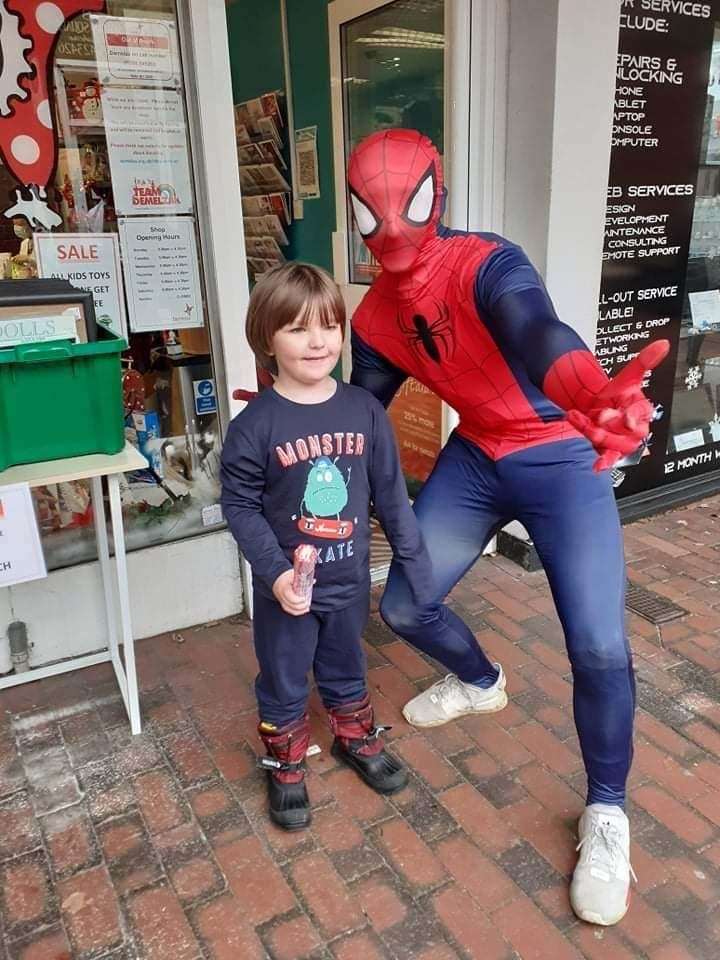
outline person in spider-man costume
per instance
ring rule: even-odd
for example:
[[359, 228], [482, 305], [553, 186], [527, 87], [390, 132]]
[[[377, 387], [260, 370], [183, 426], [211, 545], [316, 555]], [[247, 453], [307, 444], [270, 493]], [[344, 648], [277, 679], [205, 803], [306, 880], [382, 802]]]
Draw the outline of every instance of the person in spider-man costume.
[[587, 807], [579, 823], [581, 854], [570, 889], [575, 913], [592, 923], [615, 924], [626, 912], [629, 886], [629, 827], [623, 808], [631, 757], [635, 691], [631, 655], [624, 627], [624, 564], [621, 529], [608, 470], [621, 456], [635, 450], [648, 433], [653, 407], [641, 392], [643, 378], [668, 352], [667, 340], [651, 344], [614, 379], [609, 379], [579, 336], [558, 319], [540, 277], [519, 247], [497, 235], [454, 231], [439, 224], [444, 202], [443, 176], [438, 152], [425, 136], [410, 130], [383, 130], [363, 140], [350, 157], [348, 180], [354, 217], [365, 242], [382, 268], [352, 319], [353, 383], [366, 387], [387, 405], [408, 375], [420, 381], [458, 411], [460, 421], [413, 505], [433, 559], [435, 592], [418, 608], [399, 568], [392, 566], [380, 610], [393, 631], [444, 665], [452, 673], [407, 704], [403, 711], [410, 724], [433, 727], [461, 715], [501, 710], [507, 702], [503, 669], [489, 660], [466, 625], [443, 600], [473, 564], [497, 530], [514, 518], [524, 523], [544, 564], [564, 633], [573, 676], [574, 713], [588, 781]]

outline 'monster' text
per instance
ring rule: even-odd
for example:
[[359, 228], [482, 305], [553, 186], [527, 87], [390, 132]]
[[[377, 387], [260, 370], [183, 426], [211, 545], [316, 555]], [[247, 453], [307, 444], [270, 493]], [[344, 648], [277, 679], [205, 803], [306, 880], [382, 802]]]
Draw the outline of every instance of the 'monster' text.
[[343, 432], [317, 434], [287, 442], [284, 447], [276, 446], [276, 453], [279, 461], [283, 467], [288, 467], [299, 462], [322, 456], [333, 456], [348, 455], [361, 456], [364, 452], [365, 438], [363, 433]]

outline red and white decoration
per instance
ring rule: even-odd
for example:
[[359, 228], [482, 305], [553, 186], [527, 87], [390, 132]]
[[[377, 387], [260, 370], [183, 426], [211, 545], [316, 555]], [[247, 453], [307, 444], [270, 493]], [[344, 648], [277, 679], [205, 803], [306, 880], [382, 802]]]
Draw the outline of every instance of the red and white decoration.
[[104, 8], [105, 0], [0, 0], [0, 154], [4, 163], [30, 197], [24, 196], [22, 190], [16, 191], [17, 203], [3, 214], [7, 217], [25, 215], [32, 226], [50, 229], [61, 222], [60, 217], [48, 207], [46, 190], [57, 162], [57, 135], [51, 101], [53, 85], [51, 81], [52, 55], [60, 32], [66, 21], [83, 12], [99, 12]]

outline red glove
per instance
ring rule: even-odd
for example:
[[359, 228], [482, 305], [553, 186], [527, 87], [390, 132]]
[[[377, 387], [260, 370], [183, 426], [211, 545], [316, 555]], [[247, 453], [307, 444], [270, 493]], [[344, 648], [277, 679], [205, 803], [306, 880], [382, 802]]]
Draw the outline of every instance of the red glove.
[[583, 412], [576, 408], [568, 410], [567, 419], [575, 428], [589, 439], [599, 454], [593, 468], [596, 473], [610, 468], [622, 457], [636, 450], [648, 434], [654, 408], [642, 392], [642, 382], [647, 372], [656, 368], [666, 357], [670, 348], [669, 340], [659, 340], [647, 346], [596, 394]]

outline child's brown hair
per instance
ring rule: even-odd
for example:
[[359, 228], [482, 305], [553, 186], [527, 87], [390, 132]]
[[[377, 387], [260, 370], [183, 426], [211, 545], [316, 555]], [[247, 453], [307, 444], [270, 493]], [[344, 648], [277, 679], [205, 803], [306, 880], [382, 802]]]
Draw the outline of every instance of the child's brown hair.
[[260, 366], [274, 374], [277, 374], [277, 365], [270, 353], [273, 336], [280, 329], [296, 321], [306, 325], [312, 312], [316, 310], [322, 324], [328, 326], [339, 324], [344, 334], [346, 318], [345, 306], [336, 283], [326, 271], [312, 265], [299, 262], [291, 262], [274, 267], [262, 276], [251, 293], [246, 321], [246, 336]]

